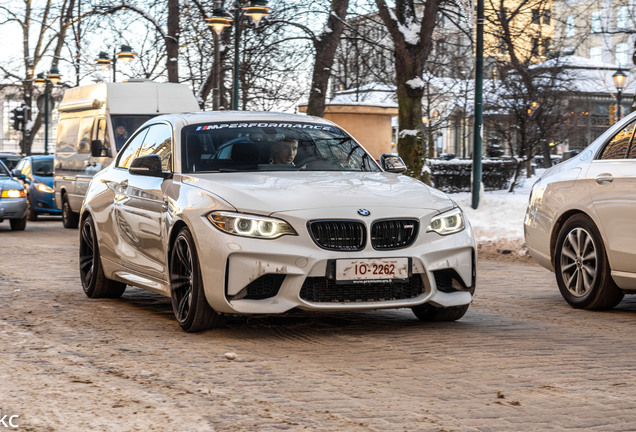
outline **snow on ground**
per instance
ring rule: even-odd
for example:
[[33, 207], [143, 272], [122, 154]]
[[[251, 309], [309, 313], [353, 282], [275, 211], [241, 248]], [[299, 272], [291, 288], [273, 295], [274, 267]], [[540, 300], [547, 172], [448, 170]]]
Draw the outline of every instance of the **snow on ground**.
[[527, 251], [524, 246], [523, 222], [531, 188], [543, 170], [537, 170], [538, 175], [525, 179], [522, 185], [515, 188], [514, 192], [510, 193], [506, 190], [482, 192], [477, 210], [472, 208], [472, 194], [468, 192], [449, 194], [451, 198], [457, 202], [472, 225], [480, 250], [489, 249], [493, 252], [508, 254], [513, 253], [523, 256], [527, 255]]

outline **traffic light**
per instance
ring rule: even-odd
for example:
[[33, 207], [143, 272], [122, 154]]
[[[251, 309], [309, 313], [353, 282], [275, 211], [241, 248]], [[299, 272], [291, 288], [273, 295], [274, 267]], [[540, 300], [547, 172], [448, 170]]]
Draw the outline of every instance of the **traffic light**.
[[23, 131], [24, 129], [25, 119], [24, 114], [25, 116], [25, 111], [24, 107], [17, 107], [11, 111], [11, 120], [13, 129], [19, 131]]

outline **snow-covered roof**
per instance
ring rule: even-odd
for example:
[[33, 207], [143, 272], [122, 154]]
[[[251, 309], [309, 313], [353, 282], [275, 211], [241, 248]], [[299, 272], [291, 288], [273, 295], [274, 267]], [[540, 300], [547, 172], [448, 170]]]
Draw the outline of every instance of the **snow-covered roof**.
[[358, 105], [397, 108], [396, 90], [395, 86], [376, 83], [371, 83], [360, 87], [336, 92], [334, 98], [326, 104], [329, 105]]

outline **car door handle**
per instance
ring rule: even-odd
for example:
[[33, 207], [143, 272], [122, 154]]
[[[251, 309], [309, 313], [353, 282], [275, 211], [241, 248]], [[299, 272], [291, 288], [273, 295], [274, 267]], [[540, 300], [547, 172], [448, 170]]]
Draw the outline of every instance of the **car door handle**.
[[611, 174], [607, 173], [603, 173], [596, 176], [595, 180], [599, 185], [603, 185], [611, 183], [614, 179], [614, 178]]

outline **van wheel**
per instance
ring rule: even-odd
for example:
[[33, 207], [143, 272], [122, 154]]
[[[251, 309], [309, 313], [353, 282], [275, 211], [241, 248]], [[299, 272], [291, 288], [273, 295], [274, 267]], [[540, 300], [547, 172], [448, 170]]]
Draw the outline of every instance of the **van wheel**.
[[66, 195], [65, 193], [62, 198], [62, 217], [63, 227], [70, 229], [74, 229], [78, 227], [79, 223], [79, 214], [72, 211]]

